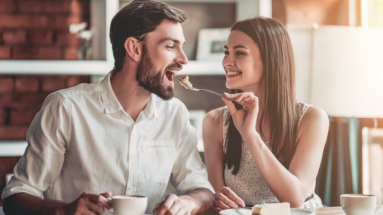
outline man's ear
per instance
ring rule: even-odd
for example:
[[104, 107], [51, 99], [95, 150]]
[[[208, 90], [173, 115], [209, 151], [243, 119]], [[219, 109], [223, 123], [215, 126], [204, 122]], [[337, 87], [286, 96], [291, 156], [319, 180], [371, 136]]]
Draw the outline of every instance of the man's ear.
[[142, 56], [142, 45], [137, 39], [133, 37], [128, 37], [130, 38], [127, 38], [124, 44], [124, 47], [126, 51], [128, 56], [134, 61], [140, 61]]

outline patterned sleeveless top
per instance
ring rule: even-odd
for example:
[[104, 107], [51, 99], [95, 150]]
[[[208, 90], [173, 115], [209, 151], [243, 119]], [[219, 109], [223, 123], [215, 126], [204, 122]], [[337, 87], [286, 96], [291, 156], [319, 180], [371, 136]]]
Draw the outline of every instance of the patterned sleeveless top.
[[[261, 204], [263, 200], [267, 203], [279, 203], [279, 201], [270, 189], [264, 180], [255, 163], [252, 157], [248, 148], [247, 144], [242, 141], [242, 154], [240, 164], [239, 172], [235, 175], [231, 174], [234, 166], [230, 169], [225, 165], [224, 174], [224, 179], [226, 186], [230, 187], [241, 199], [243, 199], [246, 205], [250, 205]], [[301, 205], [300, 208], [316, 208], [323, 207], [320, 197], [315, 194], [315, 181], [307, 196], [312, 198]], [[230, 113], [227, 107], [225, 106], [223, 116], [223, 150], [226, 155], [227, 144], [226, 140], [228, 128], [228, 123], [226, 124], [228, 117], [230, 117]], [[302, 102], [298, 102], [299, 106], [299, 118], [298, 127], [302, 117], [306, 111], [309, 106]], [[270, 143], [266, 143], [269, 148], [270, 148]]]

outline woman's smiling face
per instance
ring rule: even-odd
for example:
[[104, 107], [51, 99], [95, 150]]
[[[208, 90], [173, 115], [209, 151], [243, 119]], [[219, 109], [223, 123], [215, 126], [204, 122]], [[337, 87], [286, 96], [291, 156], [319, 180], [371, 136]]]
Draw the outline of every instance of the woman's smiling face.
[[240, 89], [246, 92], [250, 91], [259, 85], [263, 78], [263, 74], [264, 68], [262, 60], [260, 51], [257, 45], [251, 37], [239, 30], [235, 30], [230, 33], [227, 43], [225, 47], [225, 56], [222, 63], [226, 74], [226, 87], [229, 89]]

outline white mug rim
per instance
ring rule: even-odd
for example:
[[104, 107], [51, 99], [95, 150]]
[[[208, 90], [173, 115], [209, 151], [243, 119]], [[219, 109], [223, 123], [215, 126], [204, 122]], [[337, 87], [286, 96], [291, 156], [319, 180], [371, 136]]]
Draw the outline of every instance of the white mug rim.
[[[118, 195], [111, 197], [113, 200], [143, 200], [148, 198], [146, 196], [136, 195]], [[124, 198], [126, 197], [132, 197], [130, 198]]]
[[377, 197], [376, 195], [366, 194], [341, 194], [341, 197], [362, 197], [367, 198], [365, 197], [370, 198]]

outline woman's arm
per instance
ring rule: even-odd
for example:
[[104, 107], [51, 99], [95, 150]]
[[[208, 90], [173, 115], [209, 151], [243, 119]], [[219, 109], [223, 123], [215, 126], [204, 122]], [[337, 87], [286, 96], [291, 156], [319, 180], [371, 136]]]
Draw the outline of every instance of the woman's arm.
[[224, 108], [220, 108], [211, 111], [206, 115], [203, 121], [203, 137], [205, 160], [208, 174], [208, 178], [211, 184], [216, 192], [220, 190], [225, 184], [223, 179], [223, 175], [224, 161], [225, 155], [223, 151], [223, 112]]
[[214, 189], [216, 191], [213, 208], [217, 214], [220, 210], [232, 208], [237, 208], [240, 206], [244, 207], [245, 203], [229, 188], [225, 186], [223, 176], [225, 155], [223, 151], [223, 112], [224, 108], [220, 108], [212, 111], [208, 113], [205, 117], [203, 121], [203, 137], [205, 158], [208, 174], [208, 178]]
[[[288, 170], [280, 163], [259, 136], [255, 129], [255, 123], [258, 110], [257, 104], [258, 100], [254, 95], [245, 93], [245, 95], [238, 99], [238, 102], [243, 101], [244, 105], [248, 105], [242, 113], [237, 114], [239, 116], [234, 121], [244, 140], [247, 143], [252, 156], [264, 180], [280, 202], [289, 202], [292, 208], [301, 206], [304, 202], [310, 189], [316, 178], [320, 165], [329, 127], [329, 120], [327, 114], [321, 109], [313, 107], [309, 107], [303, 117], [298, 130], [298, 138], [297, 147]], [[228, 104], [231, 114], [234, 115], [236, 111], [231, 102], [225, 99], [225, 103]], [[246, 119], [249, 117], [255, 118], [255, 119]], [[253, 129], [249, 129], [250, 125]]]
[[271, 190], [276, 196], [280, 202], [289, 202], [292, 207], [300, 207], [304, 202], [316, 178], [320, 165], [329, 127], [329, 121], [325, 112], [317, 108], [310, 107], [304, 116], [298, 130], [298, 140], [297, 147], [288, 170], [280, 163], [262, 141], [260, 137], [255, 137], [245, 138], [253, 158], [265, 181]]

